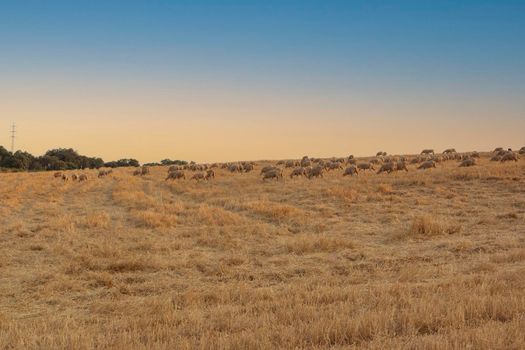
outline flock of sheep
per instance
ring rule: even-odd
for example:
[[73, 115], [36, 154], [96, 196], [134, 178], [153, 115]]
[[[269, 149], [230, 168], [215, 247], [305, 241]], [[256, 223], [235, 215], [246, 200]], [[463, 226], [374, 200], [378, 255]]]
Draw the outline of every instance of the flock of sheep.
[[[458, 153], [454, 148], [444, 150], [441, 154], [437, 154], [431, 149], [425, 149], [419, 155], [411, 157], [407, 156], [389, 156], [385, 151], [377, 152], [376, 157], [368, 160], [358, 160], [352, 154], [346, 158], [332, 158], [328, 160], [305, 156], [300, 160], [280, 160], [274, 165], [266, 166], [261, 169], [260, 174], [263, 181], [274, 179], [278, 180], [283, 178], [283, 169], [288, 168], [292, 169], [289, 178], [304, 177], [309, 179], [322, 177], [325, 172], [340, 170], [343, 176], [353, 176], [365, 171], [374, 172], [378, 174], [400, 171], [408, 172], [408, 164], [416, 165], [421, 170], [435, 168], [437, 163], [454, 160], [459, 162], [459, 167], [468, 167], [477, 165], [476, 159], [481, 157], [478, 152]], [[189, 179], [198, 181], [203, 180], [210, 180], [215, 178], [214, 168], [221, 168], [233, 173], [247, 173], [253, 171], [256, 164], [252, 162], [199, 164], [191, 163], [187, 165], [175, 165], [169, 167], [166, 180], [175, 180], [186, 179], [186, 172], [190, 170], [193, 174]], [[525, 146], [518, 151], [498, 147], [492, 153], [491, 161], [505, 162], [510, 161], [518, 161], [520, 155], [525, 155]], [[133, 176], [143, 176], [150, 174], [150, 168], [143, 166], [133, 172]], [[88, 179], [86, 174], [72, 174], [70, 180], [82, 182]], [[54, 176], [68, 182], [69, 177], [64, 173], [58, 171]], [[112, 173], [112, 170], [99, 170], [98, 178], [104, 177]]]

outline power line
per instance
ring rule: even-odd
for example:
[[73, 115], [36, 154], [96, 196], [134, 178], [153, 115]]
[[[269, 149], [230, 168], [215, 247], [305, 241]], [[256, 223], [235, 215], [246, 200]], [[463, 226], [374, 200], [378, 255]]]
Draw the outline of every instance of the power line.
[[15, 134], [16, 133], [15, 124], [16, 123], [13, 123], [11, 129], [11, 153], [14, 153]]

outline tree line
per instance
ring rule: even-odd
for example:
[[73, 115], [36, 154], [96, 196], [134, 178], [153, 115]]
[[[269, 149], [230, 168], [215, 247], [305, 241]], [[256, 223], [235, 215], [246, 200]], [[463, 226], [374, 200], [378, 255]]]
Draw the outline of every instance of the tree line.
[[[0, 170], [21, 171], [69, 170], [78, 169], [97, 169], [103, 167], [109, 167], [113, 168], [122, 167], [136, 167], [140, 166], [139, 161], [131, 158], [114, 161], [106, 162], [101, 158], [97, 157], [90, 157], [78, 154], [73, 148], [59, 148], [50, 150], [41, 156], [35, 156], [27, 152], [23, 151], [10, 152], [2, 146], [0, 146]], [[186, 164], [186, 161], [164, 159], [159, 163], [151, 163], [148, 165], [161, 165]]]

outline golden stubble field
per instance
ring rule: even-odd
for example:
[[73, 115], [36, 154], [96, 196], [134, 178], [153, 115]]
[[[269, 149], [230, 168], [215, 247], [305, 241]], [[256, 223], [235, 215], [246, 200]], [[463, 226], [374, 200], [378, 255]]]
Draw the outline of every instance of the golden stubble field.
[[122, 349], [232, 349], [315, 348], [428, 349], [525, 349], [525, 161], [503, 164], [483, 159], [473, 168], [458, 168], [455, 160], [439, 164], [436, 169], [383, 174], [362, 173], [357, 177], [342, 177], [340, 171], [330, 173], [322, 179], [302, 179], [262, 182], [259, 175], [262, 161], [251, 174], [232, 174], [219, 169], [215, 180], [208, 182], [183, 181], [165, 182], [167, 168], [152, 168], [152, 174], [142, 177], [131, 176], [133, 169], [117, 169], [110, 177], [98, 179], [94, 170], [86, 183], [63, 182], [51, 173], [0, 174], [0, 348], [53, 349], [117, 348]]

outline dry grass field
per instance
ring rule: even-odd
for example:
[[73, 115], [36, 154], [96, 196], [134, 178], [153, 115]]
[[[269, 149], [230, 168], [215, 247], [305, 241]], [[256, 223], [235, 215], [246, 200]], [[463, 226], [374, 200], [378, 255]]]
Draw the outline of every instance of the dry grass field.
[[49, 173], [0, 174], [0, 349], [80, 349], [103, 348], [136, 349], [323, 349], [327, 348], [410, 349], [525, 349], [525, 161], [504, 163], [490, 162], [485, 155], [475, 167], [459, 168], [456, 161], [441, 162], [435, 169], [419, 171], [411, 164], [407, 173], [379, 174], [362, 172], [356, 177], [342, 177], [342, 171], [333, 171], [318, 179], [287, 178], [262, 182], [259, 172], [264, 162], [259, 162], [252, 173], [242, 174], [216, 169], [216, 178], [209, 182], [185, 180], [165, 181], [167, 167], [154, 167], [148, 176], [132, 176], [133, 169], [117, 169], [110, 176], [98, 179], [95, 171], [84, 171], [90, 178], [85, 182], [64, 182]]

